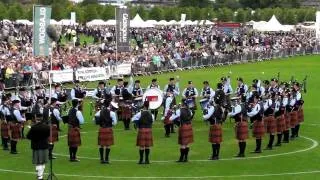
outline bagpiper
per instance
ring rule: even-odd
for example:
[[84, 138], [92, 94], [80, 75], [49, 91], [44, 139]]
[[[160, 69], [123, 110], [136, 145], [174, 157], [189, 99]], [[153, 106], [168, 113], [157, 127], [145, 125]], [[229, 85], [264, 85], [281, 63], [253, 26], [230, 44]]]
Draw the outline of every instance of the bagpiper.
[[165, 111], [163, 119], [164, 126], [165, 132], [165, 137], [170, 137], [170, 129], [173, 124], [173, 123], [174, 122], [170, 121], [170, 117], [175, 113], [174, 107], [175, 109], [176, 105], [175, 106], [172, 100], [174, 99], [170, 98], [167, 98], [166, 101], [168, 102], [165, 102], [166, 106], [165, 107]]
[[[237, 141], [238, 139], [239, 153], [235, 156], [240, 158], [245, 157], [246, 141], [248, 138], [249, 134], [247, 118], [246, 96], [242, 96], [240, 97], [236, 97], [231, 99], [233, 104], [232, 105], [232, 110], [228, 115], [234, 118], [236, 124], [235, 125], [235, 134]], [[241, 103], [240, 105], [239, 101], [241, 97]]]
[[294, 137], [298, 137], [299, 136], [300, 124], [301, 123], [304, 121], [304, 114], [303, 107], [304, 101], [301, 94], [300, 89], [300, 84], [296, 82], [293, 87], [293, 91], [295, 92], [295, 100], [296, 98], [295, 109], [293, 110], [297, 111], [298, 121], [297, 125], [295, 126], [294, 133]]
[[132, 90], [132, 94], [133, 98], [134, 110], [136, 114], [140, 109], [141, 109], [143, 104], [143, 100], [142, 95], [143, 97], [143, 91], [140, 84], [140, 80], [136, 80], [134, 84], [134, 86]]
[[1, 128], [1, 138], [2, 142], [3, 150], [9, 150], [8, 144], [10, 139], [10, 133], [9, 128], [10, 130], [10, 124], [8, 123], [12, 122], [12, 116], [10, 108], [10, 98], [9, 98], [4, 94], [3, 93], [2, 100], [2, 104], [0, 107]]
[[265, 131], [264, 122], [263, 122], [261, 109], [262, 109], [259, 103], [258, 104], [259, 96], [256, 95], [251, 98], [249, 102], [249, 108], [247, 114], [250, 118], [253, 123], [253, 137], [255, 137], [256, 141], [256, 148], [254, 152], [255, 153], [259, 153], [263, 152], [261, 150], [262, 139], [264, 135]]
[[210, 160], [217, 160], [219, 159], [220, 145], [222, 141], [222, 127], [221, 122], [222, 124], [222, 118], [223, 112], [221, 106], [219, 106], [219, 104], [214, 105], [214, 102], [211, 101], [209, 104], [208, 110], [207, 114], [204, 114], [203, 117], [204, 120], [209, 122], [210, 123], [209, 136], [209, 143], [211, 143], [212, 149], [212, 154], [209, 159]]
[[101, 164], [109, 164], [109, 155], [111, 150], [110, 147], [114, 144], [114, 140], [113, 131], [112, 127], [116, 125], [117, 124], [117, 120], [116, 113], [113, 111], [109, 101], [105, 101], [105, 105], [104, 106], [100, 112], [100, 119], [99, 123], [100, 126], [98, 134], [98, 144], [99, 148], [100, 160]]
[[290, 91], [289, 89], [285, 89], [285, 91], [283, 93], [283, 97], [281, 107], [284, 111], [285, 125], [285, 129], [283, 135], [283, 143], [289, 143], [290, 135], [290, 130], [291, 126], [290, 121], [291, 123], [289, 112], [290, 114], [290, 108], [289, 101], [290, 95]]
[[10, 145], [11, 143], [11, 154], [17, 154], [17, 144], [20, 139], [21, 139], [22, 135], [21, 130], [22, 132], [22, 124], [26, 121], [25, 117], [23, 117], [20, 111], [20, 101], [18, 100], [14, 100], [12, 101], [13, 111], [12, 109], [13, 117], [12, 122], [10, 122], [11, 138]]
[[68, 142], [70, 158], [70, 162], [79, 162], [79, 161], [76, 156], [78, 148], [81, 144], [81, 138], [80, 129], [80, 125], [84, 123], [84, 119], [82, 114], [81, 111], [78, 110], [79, 102], [77, 99], [73, 99], [75, 100], [72, 100], [72, 109], [69, 110], [68, 117], [69, 117], [68, 122], [69, 127], [68, 132]]
[[[49, 152], [49, 159], [55, 159], [57, 158], [53, 156], [54, 143], [58, 141], [59, 140], [59, 136], [58, 125], [62, 120], [59, 109], [57, 105], [57, 101], [59, 101], [55, 98], [51, 98], [50, 105], [44, 108], [43, 119], [44, 122], [50, 125], [50, 131], [51, 131], [49, 139], [48, 138], [49, 144], [48, 148]], [[37, 115], [40, 116], [42, 115]]]
[[180, 146], [180, 157], [178, 161], [176, 162], [188, 162], [188, 156], [190, 149], [189, 145], [190, 146], [194, 141], [193, 137], [192, 120], [192, 113], [188, 108], [187, 103], [185, 99], [182, 99], [181, 105], [180, 109], [177, 110], [175, 114], [173, 114], [170, 118], [170, 120], [175, 122], [175, 124], [179, 125], [178, 145], [179, 144]]
[[243, 78], [239, 77], [238, 79], [237, 77], [238, 85], [236, 90], [236, 94], [238, 97], [242, 97], [241, 96], [246, 94], [248, 90], [248, 86], [245, 84], [244, 83]]
[[143, 110], [133, 116], [132, 120], [135, 124], [138, 129], [137, 139], [136, 144], [139, 148], [139, 156], [140, 156], [138, 164], [148, 164], [150, 163], [149, 159], [150, 149], [153, 145], [152, 126], [154, 120], [154, 116], [152, 114], [149, 110], [149, 101], [144, 101]]
[[270, 135], [269, 138], [269, 142], [266, 149], [268, 150], [272, 150], [275, 136], [277, 129], [277, 125], [276, 120], [274, 116], [275, 106], [275, 92], [271, 92], [271, 94], [268, 94], [263, 105], [264, 107], [264, 118], [263, 120], [266, 126], [266, 132]]
[[[164, 107], [168, 105], [165, 104], [167, 102], [173, 103], [173, 105], [174, 105], [178, 104], [176, 102], [176, 96], [178, 96], [180, 94], [179, 83], [175, 81], [175, 78], [171, 78], [170, 77], [169, 82], [165, 87], [164, 90]], [[175, 133], [174, 129], [174, 125], [172, 123], [170, 126], [171, 133]], [[167, 97], [168, 98], [172, 99], [172, 101], [167, 101]]]
[[104, 102], [105, 101], [111, 101], [112, 99], [111, 93], [107, 90], [105, 86], [105, 82], [101, 81], [98, 84], [97, 88], [94, 90], [93, 95], [92, 97], [96, 100], [95, 107], [96, 112], [97, 112], [101, 109]]
[[277, 125], [277, 142], [275, 146], [281, 146], [282, 141], [282, 137], [285, 130], [285, 108], [286, 107], [282, 106], [282, 99], [281, 94], [279, 91], [275, 96], [275, 117]]
[[133, 97], [131, 91], [131, 87], [130, 87], [128, 82], [124, 82], [124, 86], [121, 93], [122, 97], [122, 103], [120, 103], [121, 113], [121, 120], [123, 121], [124, 125], [124, 129], [126, 130], [130, 130], [130, 121], [132, 117], [132, 108], [133, 110], [132, 103]]

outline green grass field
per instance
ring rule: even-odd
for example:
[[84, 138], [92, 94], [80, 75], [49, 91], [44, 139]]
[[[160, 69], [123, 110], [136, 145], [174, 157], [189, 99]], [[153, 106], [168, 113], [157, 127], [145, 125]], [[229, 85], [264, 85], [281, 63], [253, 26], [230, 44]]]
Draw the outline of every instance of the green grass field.
[[[281, 72], [281, 80], [289, 80], [293, 74], [297, 80], [301, 80], [308, 74], [308, 93], [303, 95], [305, 102], [305, 121], [301, 127], [299, 138], [271, 151], [264, 151], [261, 155], [250, 154], [255, 145], [253, 138], [249, 139], [246, 152], [246, 158], [239, 160], [232, 157], [238, 153], [237, 143], [234, 137], [233, 128], [234, 124], [228, 121], [224, 126], [223, 142], [221, 146], [220, 161], [206, 161], [211, 152], [211, 147], [208, 141], [208, 126], [203, 123], [199, 112], [194, 120], [195, 142], [191, 147], [190, 162], [185, 164], [179, 164], [175, 163], [179, 155], [177, 141], [177, 134], [173, 134], [170, 138], [164, 138], [164, 132], [161, 121], [156, 121], [154, 125], [154, 146], [151, 151], [151, 165], [137, 165], [138, 151], [135, 146], [136, 130], [124, 131], [122, 121], [115, 127], [115, 144], [112, 148], [110, 156], [111, 165], [101, 165], [99, 161], [97, 141], [97, 126], [93, 125], [89, 116], [89, 100], [85, 107], [86, 124], [82, 128], [82, 140], [83, 144], [79, 149], [78, 155], [81, 162], [76, 164], [68, 162], [68, 149], [65, 135], [67, 131], [65, 126], [59, 142], [55, 145], [55, 151], [57, 158], [54, 162], [54, 171], [59, 180], [108, 179], [215, 179], [318, 179], [320, 174], [320, 149], [318, 144], [320, 140], [319, 131], [320, 125], [317, 114], [320, 110], [319, 102], [320, 97], [317, 93], [320, 81], [320, 56], [305, 56], [258, 63], [227, 66], [223, 67], [179, 72], [172, 74], [165, 74], [157, 76], [163, 88], [169, 77], [179, 75], [181, 79], [180, 87], [184, 88], [188, 80], [193, 80], [196, 87], [201, 88], [202, 81], [209, 80], [214, 87], [222, 75], [227, 75], [231, 70], [234, 88], [236, 77], [241, 76], [249, 85], [254, 78], [269, 79], [276, 76], [277, 72]], [[18, 145], [19, 155], [11, 155], [7, 152], [0, 150], [0, 180], [24, 180], [35, 179], [35, 170], [31, 162], [30, 141], [22, 140]], [[152, 77], [141, 77], [143, 87], [151, 81]], [[267, 135], [262, 143], [265, 148], [268, 139]], [[49, 168], [47, 164], [47, 173]]]

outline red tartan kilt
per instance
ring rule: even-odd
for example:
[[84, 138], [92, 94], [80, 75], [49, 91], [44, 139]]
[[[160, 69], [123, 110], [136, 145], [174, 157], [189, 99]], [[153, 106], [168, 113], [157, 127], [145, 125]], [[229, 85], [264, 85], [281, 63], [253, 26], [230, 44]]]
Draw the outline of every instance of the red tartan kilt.
[[240, 141], [244, 141], [244, 140], [248, 139], [249, 134], [248, 123], [245, 121], [240, 121], [242, 122], [238, 122], [236, 125], [235, 129], [236, 139]]
[[289, 130], [291, 127], [290, 123], [291, 119], [290, 121], [291, 118], [289, 114], [290, 113], [287, 113], [284, 115], [285, 119], [285, 130]]
[[153, 146], [153, 142], [152, 129], [150, 128], [139, 128], [136, 142], [136, 146], [143, 147], [151, 147]]
[[69, 128], [68, 135], [68, 146], [71, 147], [77, 147], [81, 145], [81, 141], [80, 130], [79, 128]]
[[98, 145], [101, 146], [109, 146], [114, 145], [114, 141], [113, 130], [112, 128], [100, 128], [98, 134]]
[[283, 132], [286, 128], [285, 116], [283, 115], [280, 116], [276, 118], [277, 126], [277, 132], [279, 133]]
[[215, 124], [210, 126], [209, 135], [209, 142], [213, 144], [220, 144], [222, 141], [222, 128], [220, 124]]
[[258, 139], [262, 138], [264, 136], [265, 132], [264, 122], [262, 121], [256, 121], [258, 120], [254, 121], [253, 126], [253, 137], [257, 138]]
[[10, 128], [8, 124], [6, 123], [1, 123], [1, 137], [4, 138], [9, 138], [9, 130]]
[[266, 127], [266, 132], [270, 134], [276, 133], [277, 129], [277, 124], [275, 119], [274, 116], [268, 116], [264, 118], [264, 122]]
[[297, 111], [293, 111], [289, 113], [290, 119], [290, 127], [293, 128], [298, 124], [298, 115]]
[[132, 115], [132, 109], [130, 105], [124, 105], [122, 108], [121, 114], [121, 118], [124, 119], [131, 119]]
[[12, 139], [17, 140], [21, 138], [21, 132], [22, 128], [21, 130], [21, 125], [16, 123], [17, 124], [11, 124], [10, 127], [11, 133], [11, 137]]
[[182, 145], [186, 145], [190, 144], [194, 142], [193, 137], [193, 132], [192, 125], [190, 124], [184, 124], [180, 127], [179, 127], [178, 144]]
[[298, 121], [299, 123], [304, 122], [304, 110], [301, 108], [302, 109], [298, 110]]
[[170, 121], [170, 119], [169, 118], [165, 118], [163, 122], [164, 122], [165, 125], [172, 124], [174, 122]]
[[52, 133], [50, 137], [49, 138], [49, 142], [53, 143], [58, 141], [59, 139], [59, 134], [58, 130], [57, 125], [52, 125], [51, 128]]

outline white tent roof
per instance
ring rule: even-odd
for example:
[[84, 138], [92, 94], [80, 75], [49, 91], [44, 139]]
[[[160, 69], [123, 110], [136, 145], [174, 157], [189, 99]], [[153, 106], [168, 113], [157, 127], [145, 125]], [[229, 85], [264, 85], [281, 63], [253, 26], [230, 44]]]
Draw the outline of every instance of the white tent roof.
[[56, 20], [52, 19], [50, 20], [50, 24], [54, 25], [58, 25], [59, 24]]
[[78, 23], [74, 23], [69, 19], [63, 19], [59, 21], [58, 24], [61, 25], [67, 25], [65, 26], [71, 25], [75, 25]]
[[130, 21], [130, 27], [144, 28], [149, 27], [154, 27], [154, 25], [147, 22], [143, 21], [139, 14], [135, 14], [137, 15]]
[[257, 27], [253, 27], [257, 29], [255, 30], [262, 31], [270, 31], [274, 32], [281, 31], [290, 31], [289, 28], [288, 28], [284, 26], [279, 22], [275, 16], [274, 14], [271, 19], [266, 23]]
[[24, 19], [19, 19], [21, 20], [16, 20], [16, 23], [19, 24], [29, 25], [33, 25], [33, 22], [28, 21], [30, 20]]
[[87, 22], [86, 25], [89, 26], [104, 25], [106, 25], [106, 22], [101, 19], [94, 19], [94, 20]]
[[111, 20], [107, 20], [105, 23], [106, 25], [111, 26], [115, 26], [116, 24], [116, 20], [112, 19]]
[[210, 21], [210, 20], [206, 20], [205, 23], [205, 25], [213, 25], [216, 24]]
[[159, 23], [155, 20], [147, 20], [146, 23], [154, 25], [157, 25]]
[[156, 24], [159, 25], [167, 25], [169, 23], [165, 20], [161, 20]]

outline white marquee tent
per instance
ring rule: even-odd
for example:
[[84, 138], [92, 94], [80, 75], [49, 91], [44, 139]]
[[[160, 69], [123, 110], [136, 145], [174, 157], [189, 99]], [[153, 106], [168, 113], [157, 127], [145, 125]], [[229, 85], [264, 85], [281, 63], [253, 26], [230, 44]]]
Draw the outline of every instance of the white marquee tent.
[[30, 20], [24, 19], [23, 19], [16, 20], [16, 23], [19, 24], [29, 25], [33, 25], [33, 22], [28, 21]]
[[106, 22], [101, 19], [95, 19], [86, 23], [87, 26], [95, 26], [102, 25], [106, 25]]
[[288, 31], [292, 30], [292, 27], [290, 26], [283, 25], [279, 22], [275, 16], [274, 14], [271, 19], [267, 22], [263, 24], [257, 25], [259, 26], [256, 26], [252, 27], [256, 30], [261, 31], [273, 32], [284, 31]]
[[130, 27], [142, 28], [153, 27], [154, 27], [154, 25], [146, 22], [142, 20], [142, 19], [139, 14], [135, 14], [137, 15], [130, 21]]

